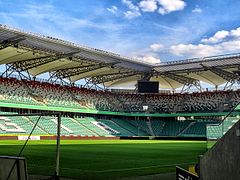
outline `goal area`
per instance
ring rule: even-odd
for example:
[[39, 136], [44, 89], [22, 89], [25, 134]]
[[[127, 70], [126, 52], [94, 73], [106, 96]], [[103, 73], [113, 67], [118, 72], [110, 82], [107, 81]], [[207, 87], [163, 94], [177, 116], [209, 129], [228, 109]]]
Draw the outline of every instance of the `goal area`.
[[[31, 174], [35, 179], [59, 179], [60, 176], [59, 171], [60, 149], [61, 123], [61, 113], [43, 112], [45, 113], [27, 113], [19, 114], [9, 113], [5, 112], [5, 113], [0, 114], [0, 130], [5, 131], [5, 133], [0, 136], [1, 139], [4, 139], [0, 145], [5, 143], [8, 146], [2, 146], [1, 149], [2, 154], [0, 154], [0, 179], [4, 179], [9, 180], [16, 179], [16, 177], [22, 177], [17, 179], [23, 180], [28, 179], [27, 173]], [[51, 146], [41, 141], [47, 139], [52, 142], [55, 141], [54, 146], [51, 142]], [[48, 157], [45, 157], [47, 152]]]

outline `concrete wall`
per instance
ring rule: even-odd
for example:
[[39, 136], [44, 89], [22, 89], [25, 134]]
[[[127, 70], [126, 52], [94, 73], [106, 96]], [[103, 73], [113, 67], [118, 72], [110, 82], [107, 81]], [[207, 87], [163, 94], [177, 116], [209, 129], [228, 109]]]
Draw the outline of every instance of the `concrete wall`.
[[214, 147], [205, 153], [200, 159], [200, 180], [240, 180], [240, 121], [238, 121], [220, 140], [216, 143]]

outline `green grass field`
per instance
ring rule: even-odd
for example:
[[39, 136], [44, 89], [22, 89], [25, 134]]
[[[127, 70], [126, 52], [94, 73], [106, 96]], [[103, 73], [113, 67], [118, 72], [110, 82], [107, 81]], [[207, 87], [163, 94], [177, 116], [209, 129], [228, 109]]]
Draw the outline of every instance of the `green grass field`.
[[[180, 141], [146, 140], [61, 140], [61, 147], [60, 170], [60, 175], [66, 177], [70, 177], [82, 179], [115, 179], [125, 177], [132, 177], [169, 172], [175, 172], [175, 165], [181, 165], [186, 167], [197, 162], [199, 155], [203, 154], [206, 150], [206, 141]], [[56, 141], [46, 140], [47, 141], [40, 140], [42, 141], [30, 141], [22, 155], [27, 158], [28, 170], [30, 174], [48, 175], [52, 175], [54, 171]], [[24, 141], [3, 140], [0, 143], [0, 155], [17, 155], [21, 148]]]

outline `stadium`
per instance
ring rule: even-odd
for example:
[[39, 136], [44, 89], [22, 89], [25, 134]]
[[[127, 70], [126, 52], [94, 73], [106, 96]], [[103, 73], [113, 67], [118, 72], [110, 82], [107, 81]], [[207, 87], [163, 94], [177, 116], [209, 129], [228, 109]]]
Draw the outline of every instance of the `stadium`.
[[[204, 179], [211, 179], [216, 173], [223, 179], [228, 176], [234, 179], [239, 176], [239, 145], [239, 125], [240, 93], [238, 86], [240, 71], [240, 54], [230, 54], [200, 58], [172, 61], [155, 65], [102, 50], [82, 46], [56, 38], [40, 35], [1, 25], [0, 30], [0, 64], [6, 67], [0, 78], [0, 148], [1, 162], [7, 156], [24, 157], [28, 165], [22, 170], [18, 171], [16, 158], [12, 163], [1, 165], [0, 176], [7, 178], [34, 179], [95, 179], [138, 179], [142, 177], [150, 179], [175, 179], [176, 165], [188, 171], [190, 166], [190, 175]], [[129, 84], [137, 84], [136, 89], [118, 88], [116, 87], [128, 87]], [[49, 79], [41, 79], [36, 76], [49, 73]], [[23, 171], [28, 173], [23, 177], [16, 176]], [[208, 89], [202, 86], [202, 82], [209, 84]], [[200, 165], [200, 172], [196, 172], [196, 165]], [[78, 80], [84, 80], [84, 84], [78, 85]], [[221, 163], [225, 165], [225, 169], [220, 168]], [[11, 169], [12, 174], [8, 174]]]

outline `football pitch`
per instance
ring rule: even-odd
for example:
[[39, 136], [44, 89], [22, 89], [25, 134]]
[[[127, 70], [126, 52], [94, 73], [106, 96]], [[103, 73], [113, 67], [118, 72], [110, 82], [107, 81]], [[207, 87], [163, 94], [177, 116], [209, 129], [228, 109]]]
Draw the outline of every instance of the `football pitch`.
[[[206, 151], [206, 141], [182, 141], [150, 140], [61, 140], [60, 153], [60, 175], [64, 177], [70, 177], [80, 179], [115, 179], [129, 177], [143, 176], [162, 173], [175, 172], [175, 166], [179, 165], [183, 167], [187, 167], [194, 164], [198, 161], [198, 157]], [[29, 141], [21, 156], [26, 157], [29, 174], [44, 175], [53, 175], [54, 171], [56, 146], [54, 140], [42, 140], [38, 141]], [[17, 155], [25, 141], [5, 140], [0, 140], [0, 155]]]

